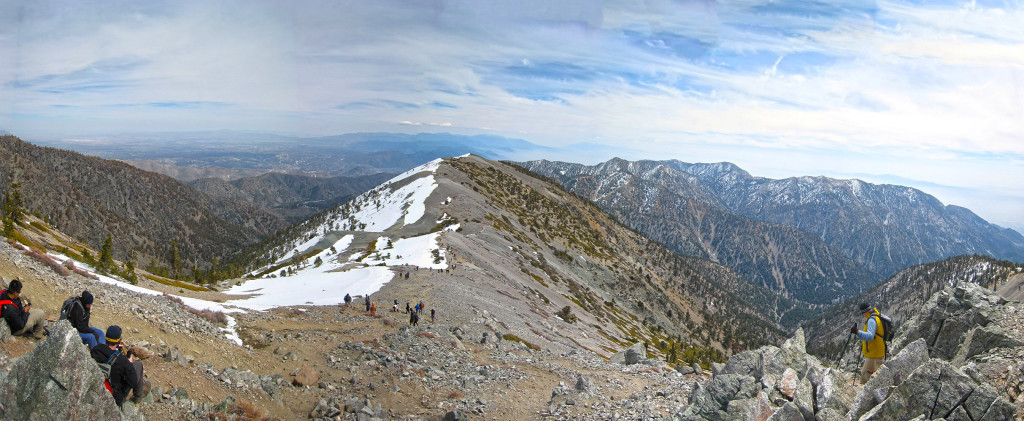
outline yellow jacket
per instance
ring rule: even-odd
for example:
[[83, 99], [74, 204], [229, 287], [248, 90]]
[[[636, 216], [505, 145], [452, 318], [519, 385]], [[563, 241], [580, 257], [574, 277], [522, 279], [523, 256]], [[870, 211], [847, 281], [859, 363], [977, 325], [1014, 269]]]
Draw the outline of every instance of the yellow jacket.
[[[864, 330], [859, 333], [862, 340], [862, 353], [867, 358], [884, 358], [886, 353], [885, 344], [883, 339], [884, 329], [880, 318], [880, 314], [874, 307], [871, 311], [872, 314], [866, 318]], [[866, 333], [872, 332], [869, 325], [874, 321], [874, 330], [872, 339], [868, 341], [862, 339]]]

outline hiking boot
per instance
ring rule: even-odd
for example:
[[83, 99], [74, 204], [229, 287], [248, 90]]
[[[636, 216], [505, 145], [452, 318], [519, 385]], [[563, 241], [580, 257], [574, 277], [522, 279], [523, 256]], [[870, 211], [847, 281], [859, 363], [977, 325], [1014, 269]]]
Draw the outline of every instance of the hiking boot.
[[151, 387], [151, 383], [147, 380], [143, 380], [142, 388], [140, 393], [133, 396], [131, 401], [137, 405], [141, 403], [142, 399], [146, 397], [150, 393]]

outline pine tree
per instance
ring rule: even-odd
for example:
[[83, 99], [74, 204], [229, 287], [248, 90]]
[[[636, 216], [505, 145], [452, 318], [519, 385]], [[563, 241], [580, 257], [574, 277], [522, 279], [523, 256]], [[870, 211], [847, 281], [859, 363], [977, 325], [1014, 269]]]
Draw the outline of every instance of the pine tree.
[[3, 208], [4, 217], [10, 219], [15, 223], [20, 223], [23, 215], [23, 206], [21, 193], [20, 191], [21, 183], [16, 182], [8, 184], [11, 190], [7, 193]]
[[171, 241], [170, 244], [171, 249], [170, 262], [172, 273], [174, 279], [180, 279], [182, 275], [182, 262], [181, 260], [177, 242], [175, 241]]
[[101, 253], [98, 266], [101, 271], [106, 272], [110, 271], [114, 269], [114, 261], [113, 263], [111, 248], [112, 250], [112, 237], [109, 232], [101, 248]]

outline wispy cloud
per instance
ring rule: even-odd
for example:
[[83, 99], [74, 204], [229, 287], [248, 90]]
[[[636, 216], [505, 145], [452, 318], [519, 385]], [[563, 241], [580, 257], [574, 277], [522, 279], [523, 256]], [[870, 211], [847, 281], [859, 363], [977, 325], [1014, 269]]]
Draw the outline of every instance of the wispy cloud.
[[[720, 151], [710, 160], [728, 160], [769, 151], [785, 162], [806, 162], [784, 156], [818, 156], [807, 163], [847, 159], [850, 164], [870, 167], [872, 158], [908, 168], [898, 175], [922, 179], [927, 167], [958, 168], [957, 161], [985, 162], [979, 155], [1020, 161], [1024, 148], [1024, 5], [1018, 2], [829, 1], [809, 2], [791, 0], [693, 1], [488, 1], [260, 2], [243, 4], [211, 1], [78, 3], [55, 1], [0, 2], [0, 127], [26, 135], [41, 133], [75, 135], [83, 132], [215, 128], [273, 130], [314, 135], [358, 131], [443, 131], [506, 134], [553, 146], [590, 142], [687, 159], [697, 151]], [[974, 165], [991, 185], [1012, 185], [1024, 178], [1020, 165]], [[814, 167], [791, 168], [796, 174]]]

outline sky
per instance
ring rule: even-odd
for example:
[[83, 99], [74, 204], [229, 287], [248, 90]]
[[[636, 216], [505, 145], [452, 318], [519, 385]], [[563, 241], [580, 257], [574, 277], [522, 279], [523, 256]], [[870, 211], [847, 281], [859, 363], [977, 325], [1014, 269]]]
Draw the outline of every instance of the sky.
[[247, 130], [310, 136], [363, 132], [490, 134], [516, 138], [575, 152], [554, 158], [590, 164], [616, 156], [631, 159], [677, 159], [688, 162], [733, 162], [759, 177], [818, 175], [914, 186], [948, 203], [968, 207], [989, 221], [1024, 232], [1024, 23], [1022, 1], [607, 1], [485, 0], [473, 1], [199, 1], [93, 2], [0, 0], [0, 129], [27, 139], [148, 131]]

